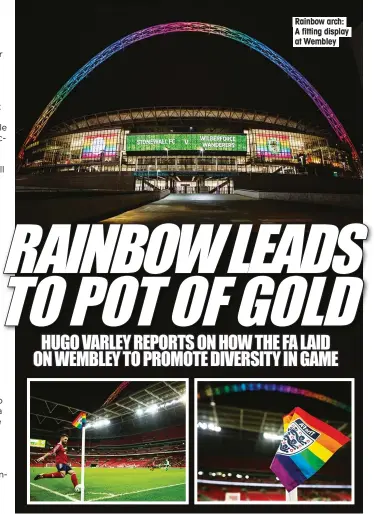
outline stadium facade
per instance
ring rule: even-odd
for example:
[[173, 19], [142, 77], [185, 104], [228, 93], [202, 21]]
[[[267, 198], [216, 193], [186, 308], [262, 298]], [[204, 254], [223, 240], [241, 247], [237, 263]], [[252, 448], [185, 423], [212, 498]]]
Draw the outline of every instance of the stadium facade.
[[168, 188], [176, 192], [231, 192], [233, 188], [233, 178], [241, 173], [308, 174], [347, 176], [355, 174], [349, 150], [336, 141], [332, 134], [309, 125], [279, 116], [237, 109], [202, 107], [167, 107], [124, 110], [90, 115], [59, 124], [51, 129], [41, 138], [26, 147], [22, 173], [42, 174], [61, 173], [105, 173], [133, 177], [133, 187], [137, 190], [155, 190]]

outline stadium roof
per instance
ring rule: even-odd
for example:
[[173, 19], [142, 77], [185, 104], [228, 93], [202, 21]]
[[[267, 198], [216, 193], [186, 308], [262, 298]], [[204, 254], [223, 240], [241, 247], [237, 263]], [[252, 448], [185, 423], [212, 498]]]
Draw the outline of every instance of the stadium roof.
[[[30, 399], [30, 409], [31, 421], [38, 426], [49, 431], [70, 427], [73, 420], [79, 412], [83, 411], [87, 413], [87, 419], [89, 423], [98, 419], [105, 418], [109, 420], [113, 420], [120, 417], [123, 422], [129, 421], [138, 416], [140, 408], [142, 412], [142, 418], [148, 415], [152, 416], [155, 411], [151, 409], [160, 409], [160, 411], [164, 411], [184, 405], [184, 396], [186, 392], [185, 382], [181, 381], [159, 382], [144, 382], [144, 387], [132, 393], [130, 389], [124, 389], [120, 395], [112, 402], [104, 405], [96, 410], [91, 412], [85, 409], [85, 405], [69, 405], [49, 399], [54, 396], [49, 393], [48, 399], [43, 398], [32, 395], [32, 388]], [[71, 387], [77, 386], [77, 382], [70, 382]], [[81, 385], [86, 384], [90, 385], [90, 382], [82, 382]], [[141, 382], [133, 383], [141, 385]], [[60, 384], [56, 381], [55, 385]], [[67, 388], [68, 384], [63, 387]]]
[[93, 418], [98, 417], [104, 417], [108, 419], [112, 419], [125, 416], [136, 415], [139, 410], [146, 411], [146, 409], [156, 405], [158, 406], [162, 405], [166, 408], [176, 405], [185, 394], [185, 382], [155, 382], [142, 390], [130, 395], [126, 396], [122, 399], [118, 399], [109, 405], [99, 409], [92, 414]]
[[88, 115], [58, 124], [48, 130], [47, 137], [88, 130], [115, 128], [122, 127], [132, 131], [139, 126], [150, 125], [155, 126], [160, 125], [164, 127], [168, 124], [173, 127], [187, 127], [195, 123], [207, 125], [223, 121], [222, 130], [226, 130], [228, 125], [234, 124], [238, 131], [244, 128], [255, 125], [277, 128], [279, 130], [298, 131], [322, 136], [326, 136], [329, 132], [320, 129], [301, 121], [297, 121], [277, 115], [238, 108], [212, 107], [188, 107], [179, 106], [175, 107], [153, 107], [119, 110]]
[[[201, 403], [198, 409], [198, 421], [202, 423], [212, 423], [216, 424], [222, 428], [241, 430], [254, 433], [264, 433], [266, 432], [274, 434], [283, 435], [283, 413], [241, 408], [214, 404], [213, 405]], [[351, 434], [351, 426], [349, 422], [343, 421], [325, 420], [323, 420], [334, 427], [348, 436]]]

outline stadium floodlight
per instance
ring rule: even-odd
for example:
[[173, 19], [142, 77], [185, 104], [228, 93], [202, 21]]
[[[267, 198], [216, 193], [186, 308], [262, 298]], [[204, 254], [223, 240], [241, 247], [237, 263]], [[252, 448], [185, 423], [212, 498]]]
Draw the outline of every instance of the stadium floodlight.
[[166, 408], [176, 404], [180, 401], [178, 400], [172, 400], [163, 404], [161, 404], [157, 407], [162, 408]]
[[100, 419], [86, 425], [86, 429], [94, 429], [99, 428], [110, 425], [110, 420], [106, 419]]
[[242, 478], [242, 475], [241, 474], [237, 474], [236, 477], [237, 478]]
[[203, 471], [199, 471], [198, 474], [199, 476], [200, 474], [200, 476], [204, 474]]
[[249, 479], [249, 476], [247, 475], [246, 474], [245, 479]]
[[143, 414], [143, 409], [139, 408], [136, 410], [136, 413], [138, 416], [142, 416]]
[[281, 435], [273, 433], [268, 432], [264, 432], [263, 436], [264, 438], [265, 439], [271, 441], [280, 441], [283, 439], [283, 435]]
[[[183, 403], [185, 404], [187, 398], [185, 393], [177, 399], [174, 399], [167, 402], [158, 404], [154, 404], [146, 408], [144, 412], [152, 413], [155, 412], [160, 409], [165, 409], [169, 407]], [[162, 170], [157, 170], [157, 173], [161, 171]]]
[[158, 412], [159, 408], [157, 404], [154, 404], [146, 408], [145, 412], [147, 412], [153, 414], [157, 412]]
[[202, 429], [205, 430], [207, 429], [211, 431], [217, 432], [221, 432], [222, 428], [219, 426], [213, 423], [198, 422], [197, 427]]
[[230, 477], [233, 475], [230, 473], [229, 472], [227, 476]]

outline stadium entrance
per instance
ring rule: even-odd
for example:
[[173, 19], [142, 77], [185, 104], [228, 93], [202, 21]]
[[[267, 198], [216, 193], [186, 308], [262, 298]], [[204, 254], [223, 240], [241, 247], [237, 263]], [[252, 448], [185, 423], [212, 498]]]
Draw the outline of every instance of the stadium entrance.
[[170, 172], [150, 172], [135, 172], [135, 191], [155, 191], [167, 189], [176, 194], [197, 194], [201, 193], [218, 194], [232, 194], [234, 190], [233, 178], [229, 176], [222, 176], [217, 174], [193, 173], [193, 172], [178, 174]]
[[233, 180], [229, 178], [221, 179], [211, 179], [192, 181], [187, 181], [182, 178], [180, 181], [176, 181], [174, 185], [174, 189], [172, 192], [179, 194], [194, 194], [199, 193], [222, 194], [232, 194], [234, 189], [233, 184]]

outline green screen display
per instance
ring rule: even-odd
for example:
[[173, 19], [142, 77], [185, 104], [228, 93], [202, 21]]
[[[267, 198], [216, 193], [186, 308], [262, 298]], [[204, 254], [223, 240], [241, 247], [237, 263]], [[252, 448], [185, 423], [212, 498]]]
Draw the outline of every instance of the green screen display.
[[145, 134], [127, 135], [126, 140], [126, 152], [137, 152], [158, 151], [167, 153], [169, 151], [200, 151], [207, 152], [211, 151], [220, 152], [247, 152], [247, 139], [245, 135], [229, 134], [206, 134], [202, 133], [186, 134], [169, 134]]

